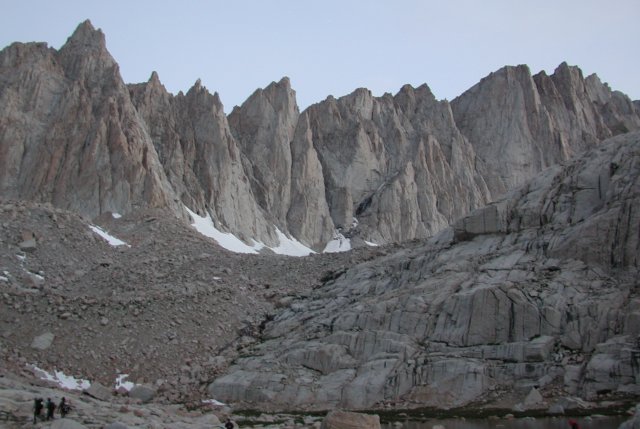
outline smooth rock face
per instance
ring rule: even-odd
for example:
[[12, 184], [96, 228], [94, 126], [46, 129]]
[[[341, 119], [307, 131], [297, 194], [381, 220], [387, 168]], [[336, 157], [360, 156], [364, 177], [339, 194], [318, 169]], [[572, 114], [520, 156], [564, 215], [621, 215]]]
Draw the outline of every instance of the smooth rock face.
[[202, 215], [210, 214], [219, 229], [231, 231], [246, 241], [255, 238], [269, 245], [277, 244], [272, 224], [266, 221], [265, 215], [257, 204], [244, 169], [240, 148], [232, 135], [218, 94], [211, 94], [198, 80], [185, 96], [181, 93], [173, 98], [160, 83], [158, 76], [154, 73], [148, 83], [129, 86], [132, 99], [145, 120], [167, 175], [183, 203], [192, 210]]
[[316, 289], [310, 297], [297, 300], [274, 317], [264, 330], [265, 341], [247, 352], [248, 357], [238, 359], [227, 374], [215, 380], [209, 387], [210, 394], [222, 401], [241, 402], [257, 407], [366, 409], [377, 405], [454, 407], [491, 397], [492, 392], [509, 391], [518, 396], [517, 402], [549, 406], [529, 394], [534, 386], [541, 390], [550, 385], [590, 400], [603, 391], [638, 393], [636, 356], [640, 331], [639, 303], [634, 293], [640, 262], [638, 258], [640, 246], [640, 133], [630, 133], [608, 140], [566, 166], [549, 169], [498, 201], [467, 216], [428, 242], [354, 269]]
[[[351, 236], [361, 236], [367, 240], [379, 243], [393, 242], [428, 236], [445, 227], [450, 221], [487, 202], [489, 195], [483, 179], [474, 170], [475, 154], [471, 146], [457, 129], [448, 103], [437, 101], [426, 85], [416, 88], [407, 85], [395, 96], [373, 97], [367, 89], [359, 89], [349, 95], [336, 100], [331, 97], [304, 112], [306, 122], [301, 125], [310, 131], [295, 136], [310, 139], [322, 167], [327, 202], [333, 223]], [[294, 138], [294, 145], [302, 145]]]
[[131, 103], [117, 65], [106, 49], [104, 35], [87, 21], [82, 23], [58, 52], [41, 43], [15, 43], [0, 52], [0, 193], [4, 198], [42, 200], [92, 217], [107, 211], [126, 213], [138, 207], [167, 207], [177, 210], [173, 191], [162, 170], [155, 151], [136, 110]]
[[605, 138], [637, 129], [640, 125], [640, 118], [631, 101], [621, 93], [613, 92], [594, 75], [584, 79], [580, 70], [562, 63], [550, 77], [543, 72], [532, 76], [527, 66], [505, 67], [489, 75], [463, 94], [452, 101], [452, 108], [457, 126], [473, 145], [479, 160], [478, 166], [494, 198], [523, 183], [545, 168], [563, 161], [592, 147]]
[[275, 218], [280, 229], [287, 230], [286, 218], [289, 206], [292, 176], [298, 169], [292, 169], [292, 157], [291, 144], [299, 114], [294, 92], [288, 78], [283, 78], [280, 82], [271, 84], [264, 89], [257, 89], [242, 106], [234, 108], [228, 118], [230, 128], [247, 160], [247, 171], [251, 180], [252, 190], [261, 208]]
[[290, 232], [302, 242], [312, 244], [320, 244], [325, 243], [332, 238], [335, 226], [331, 217], [329, 206], [326, 199], [326, 191], [322, 168], [318, 155], [313, 146], [313, 134], [308, 113], [304, 112], [300, 117], [295, 132], [294, 139], [291, 145], [292, 159], [291, 201], [287, 215], [287, 220]]

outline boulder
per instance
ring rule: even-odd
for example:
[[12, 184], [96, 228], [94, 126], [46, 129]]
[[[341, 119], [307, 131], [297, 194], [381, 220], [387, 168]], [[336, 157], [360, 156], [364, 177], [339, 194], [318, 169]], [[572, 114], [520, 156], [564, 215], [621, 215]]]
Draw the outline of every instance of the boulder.
[[619, 426], [619, 429], [640, 429], [640, 405], [635, 406], [635, 411], [633, 417], [623, 423]]
[[55, 338], [55, 334], [48, 332], [38, 336], [34, 338], [31, 344], [31, 347], [38, 350], [45, 350], [49, 348], [52, 344]]
[[366, 414], [342, 411], [330, 411], [322, 422], [321, 429], [377, 429], [381, 428], [379, 416]]
[[35, 251], [37, 247], [36, 240], [35, 238], [30, 238], [19, 243], [18, 246], [21, 250], [27, 252], [31, 252]]
[[135, 385], [128, 393], [129, 397], [139, 400], [144, 403], [149, 402], [154, 398], [157, 392], [153, 387], [146, 385]]
[[88, 389], [86, 389], [82, 392], [94, 398], [104, 401], [109, 401], [112, 396], [112, 390], [104, 386], [98, 382], [93, 382]]
[[532, 388], [529, 392], [525, 398], [523, 402], [523, 406], [527, 409], [536, 409], [541, 408], [544, 404], [544, 399], [536, 388]]

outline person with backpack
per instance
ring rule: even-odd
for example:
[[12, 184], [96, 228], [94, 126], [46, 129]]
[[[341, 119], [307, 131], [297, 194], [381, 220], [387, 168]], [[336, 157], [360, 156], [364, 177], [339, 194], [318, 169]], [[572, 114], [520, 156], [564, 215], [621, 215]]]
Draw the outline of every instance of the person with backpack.
[[46, 407], [46, 420], [53, 420], [54, 418], [54, 414], [56, 406], [51, 399], [52, 398], [47, 398]]
[[35, 398], [34, 401], [34, 408], [33, 421], [34, 425], [37, 421], [37, 418], [41, 418], [43, 408], [44, 408], [43, 402], [43, 398]]
[[67, 402], [65, 397], [62, 397], [62, 398], [58, 406], [61, 417], [61, 418], [65, 418], [68, 413], [69, 413], [70, 409], [70, 404]]

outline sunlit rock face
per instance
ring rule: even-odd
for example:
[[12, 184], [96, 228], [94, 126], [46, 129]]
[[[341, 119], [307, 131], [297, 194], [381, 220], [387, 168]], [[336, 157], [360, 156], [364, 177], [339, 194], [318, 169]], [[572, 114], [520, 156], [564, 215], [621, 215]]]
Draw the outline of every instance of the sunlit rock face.
[[217, 398], [268, 408], [368, 408], [380, 405], [453, 407], [484, 399], [495, 399], [508, 392], [525, 397], [533, 386], [549, 387], [588, 399], [603, 391], [638, 392], [636, 356], [640, 351], [636, 340], [640, 332], [640, 312], [636, 289], [639, 270], [640, 180], [640, 133], [630, 133], [607, 140], [569, 164], [548, 169], [503, 198], [459, 220], [455, 225], [427, 242], [355, 268], [315, 290], [311, 296], [294, 302], [266, 325], [263, 343], [247, 350], [226, 375], [214, 381], [208, 391]]
[[359, 89], [347, 96], [337, 99], [332, 97], [304, 111], [302, 127], [308, 132], [296, 134], [293, 145], [298, 147], [310, 140], [321, 166], [327, 204], [334, 225], [372, 242], [387, 243], [428, 236], [445, 227], [450, 221], [487, 202], [489, 195], [482, 177], [475, 172], [473, 148], [457, 129], [448, 102], [437, 101], [426, 85], [416, 88], [406, 85], [394, 96], [373, 97], [367, 89]]
[[232, 134], [221, 102], [217, 93], [211, 94], [198, 80], [186, 94], [180, 93], [176, 96], [169, 94], [154, 73], [147, 83], [128, 86], [131, 96], [150, 134], [166, 174], [181, 200], [191, 210], [202, 215], [210, 215], [219, 229], [232, 232], [245, 241], [257, 240], [268, 245], [277, 245], [274, 226], [266, 212], [259, 207], [249, 182], [241, 149]]
[[178, 214], [180, 210], [172, 188], [163, 172], [153, 145], [120, 77], [118, 65], [106, 50], [104, 35], [87, 21], [80, 25], [58, 52], [43, 43], [13, 44], [0, 52], [0, 194], [6, 198], [45, 201], [92, 217], [108, 211], [125, 213], [140, 207], [169, 207]]
[[473, 87], [451, 102], [457, 126], [473, 145], [478, 158], [478, 166], [494, 198], [521, 184], [545, 168], [566, 160], [596, 145], [605, 138], [640, 128], [640, 117], [632, 102], [624, 94], [613, 92], [594, 75], [584, 78], [580, 69], [562, 63], [550, 77], [544, 72], [532, 76], [527, 66], [508, 66], [490, 74]]

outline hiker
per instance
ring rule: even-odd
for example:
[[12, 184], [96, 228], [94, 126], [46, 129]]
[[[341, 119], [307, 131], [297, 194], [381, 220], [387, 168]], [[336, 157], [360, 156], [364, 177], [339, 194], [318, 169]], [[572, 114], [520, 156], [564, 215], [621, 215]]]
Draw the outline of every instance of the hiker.
[[51, 399], [52, 398], [47, 398], [46, 407], [46, 420], [53, 420], [54, 418], [54, 413], [56, 406]]
[[580, 429], [579, 425], [578, 424], [575, 420], [571, 419], [568, 422], [570, 426], [571, 429]]
[[66, 402], [66, 398], [64, 397], [63, 396], [59, 404], [59, 410], [61, 417], [61, 418], [65, 418], [69, 411], [70, 411], [70, 407], [69, 403]]
[[226, 429], [234, 429], [234, 425], [230, 418], [227, 418], [227, 420], [224, 426], [225, 428]]
[[34, 424], [36, 423], [37, 419], [37, 418], [41, 418], [42, 411], [44, 407], [43, 404], [43, 399], [41, 398], [35, 398], [34, 403], [34, 411], [33, 420]]

